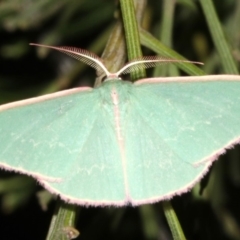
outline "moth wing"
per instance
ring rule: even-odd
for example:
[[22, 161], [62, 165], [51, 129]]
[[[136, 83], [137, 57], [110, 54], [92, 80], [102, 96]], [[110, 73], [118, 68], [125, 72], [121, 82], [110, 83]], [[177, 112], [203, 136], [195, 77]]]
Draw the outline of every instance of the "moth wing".
[[208, 76], [204, 77], [193, 77], [148, 79], [136, 82], [136, 86], [131, 96], [131, 106], [126, 117], [126, 126], [124, 134], [126, 150], [127, 162], [127, 171], [129, 190], [131, 201], [134, 205], [145, 203], [149, 203], [170, 198], [175, 195], [188, 191], [207, 171], [212, 163], [219, 155], [224, 153], [226, 148], [229, 148], [240, 142], [240, 77], [236, 76]]
[[102, 105], [101, 97], [98, 90], [89, 88], [80, 89], [78, 90], [71, 90], [58, 93], [54, 95], [45, 96], [0, 106], [0, 167], [8, 170], [12, 170], [32, 176], [45, 186], [49, 190], [53, 193], [59, 194], [61, 198], [69, 202], [81, 204], [101, 205], [112, 204], [121, 205], [124, 201], [124, 190], [119, 151], [113, 125]]

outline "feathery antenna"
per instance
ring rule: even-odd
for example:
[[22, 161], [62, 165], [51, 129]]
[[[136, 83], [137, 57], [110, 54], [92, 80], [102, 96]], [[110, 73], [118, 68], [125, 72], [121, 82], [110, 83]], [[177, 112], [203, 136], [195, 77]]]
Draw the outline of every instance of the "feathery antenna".
[[184, 60], [179, 60], [157, 56], [151, 56], [141, 57], [133, 60], [129, 62], [121, 68], [118, 72], [114, 73], [110, 73], [104, 65], [102, 59], [95, 54], [86, 50], [74, 47], [57, 47], [39, 44], [31, 43], [29, 44], [33, 46], [44, 47], [54, 49], [64, 53], [68, 55], [89, 65], [98, 71], [104, 72], [108, 79], [109, 78], [118, 78], [119, 75], [123, 74], [127, 74], [139, 69], [146, 68], [151, 68], [162, 64], [171, 63], [176, 63], [180, 64], [183, 63], [187, 63], [198, 64], [203, 65], [203, 63], [199, 62]]
[[106, 68], [103, 63], [101, 58], [100, 58], [95, 54], [86, 50], [74, 47], [68, 47], [64, 46], [58, 47], [51, 46], [38, 44], [32, 43], [29, 44], [33, 46], [34, 46], [50, 48], [64, 53], [74, 58], [83, 62], [97, 70], [103, 72], [108, 76], [110, 75], [110, 73]]
[[189, 63], [203, 65], [203, 63], [194, 61], [183, 60], [179, 60], [175, 59], [167, 58], [159, 56], [145, 56], [133, 60], [124, 65], [116, 74], [116, 75], [127, 74], [132, 72], [143, 68], [145, 69], [155, 67], [163, 64], [174, 63], [180, 63], [178, 64], [185, 63]]

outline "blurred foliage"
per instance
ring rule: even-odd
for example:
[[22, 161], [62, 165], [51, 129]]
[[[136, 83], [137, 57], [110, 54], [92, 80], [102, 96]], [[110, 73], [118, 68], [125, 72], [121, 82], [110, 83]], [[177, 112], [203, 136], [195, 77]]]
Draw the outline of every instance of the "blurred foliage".
[[[123, 42], [124, 36], [120, 30], [121, 13], [118, 1], [102, 0], [89, 1], [85, 0], [74, 1], [38, 0], [1, 0], [0, 8], [0, 104], [21, 99], [27, 98], [76, 86], [93, 85], [96, 75], [93, 70], [78, 62], [60, 53], [46, 49], [30, 47], [30, 42], [52, 45], [73, 46], [84, 48], [94, 52], [99, 55], [104, 51], [104, 59], [110, 64], [120, 65], [126, 60], [126, 54]], [[174, 198], [172, 202], [187, 239], [219, 239], [240, 239], [240, 158], [239, 147], [230, 150], [215, 163], [205, 178], [190, 192]], [[217, 48], [216, 41], [222, 41], [221, 37], [214, 40], [211, 30], [208, 26], [206, 13], [201, 5], [206, 4], [211, 0], [162, 0], [157, 1], [149, 0], [144, 8], [137, 17], [143, 28], [163, 43], [166, 48], [159, 48], [165, 54], [172, 54], [168, 47], [187, 58], [196, 61], [201, 61], [205, 63], [202, 69], [206, 74], [221, 74], [227, 71], [220, 53], [226, 49]], [[45, 191], [31, 178], [7, 172], [1, 170], [0, 177], [1, 211], [0, 216], [0, 240], [30, 239], [41, 240], [46, 238], [54, 208], [55, 202], [54, 197]], [[119, 208], [81, 208], [76, 228], [81, 232], [79, 239], [145, 239], [149, 240], [158, 239], [172, 239], [170, 232], [162, 211], [161, 203], [133, 208], [129, 207]], [[240, 0], [215, 0], [213, 3], [228, 43], [230, 53], [234, 60], [233, 69], [239, 68], [240, 54]], [[140, 30], [140, 36], [144, 55], [149, 55], [155, 51], [159, 53], [153, 41], [144, 30]], [[167, 65], [166, 69], [156, 70], [153, 74], [170, 75], [177, 75], [186, 70]], [[191, 74], [202, 74], [199, 69]]]

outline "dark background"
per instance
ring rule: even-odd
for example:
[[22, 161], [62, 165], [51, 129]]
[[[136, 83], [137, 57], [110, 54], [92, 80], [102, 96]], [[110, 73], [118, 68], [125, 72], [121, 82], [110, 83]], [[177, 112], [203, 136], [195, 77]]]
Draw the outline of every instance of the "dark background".
[[[116, 23], [116, 18], [119, 14], [119, 6], [117, 1], [104, 0], [86, 1], [64, 1], [52, 0], [46, 1], [6, 0], [0, 2], [0, 104], [77, 86], [93, 84], [96, 72], [73, 59], [58, 52], [29, 46], [30, 42], [46, 44], [57, 46], [73, 46], [88, 49], [94, 48], [96, 54], [101, 55], [109, 35], [108, 29]], [[215, 162], [209, 174], [190, 192], [174, 198], [172, 202], [187, 238], [195, 240], [202, 239], [240, 239], [240, 160], [239, 147], [235, 148]], [[0, 240], [31, 239], [40, 240], [45, 239], [55, 206], [55, 200], [51, 200], [44, 212], [40, 206], [36, 193], [43, 190], [35, 181], [26, 177], [0, 171]], [[156, 204], [137, 207], [111, 208], [80, 208], [77, 226], [81, 233], [80, 239], [172, 239], [163, 213], [161, 203]], [[202, 11], [198, 1], [192, 1], [192, 6], [181, 1], [177, 2], [174, 16], [173, 39], [173, 49], [189, 59], [206, 63], [204, 67], [208, 74], [224, 73], [217, 60], [216, 50], [212, 40]], [[240, 27], [235, 32], [233, 18], [239, 8], [238, 0], [215, 0], [214, 5], [234, 53], [239, 60]], [[146, 12], [146, 18], [148, 30], [157, 37], [161, 28], [162, 1], [148, 1]], [[152, 53], [148, 49], [143, 49], [146, 54]]]

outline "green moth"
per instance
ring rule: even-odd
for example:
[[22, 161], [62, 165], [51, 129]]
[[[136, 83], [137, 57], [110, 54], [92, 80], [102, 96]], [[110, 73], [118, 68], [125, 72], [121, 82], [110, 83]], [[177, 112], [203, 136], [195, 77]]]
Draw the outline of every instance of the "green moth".
[[11, 103], [0, 106], [0, 167], [7, 170], [11, 170], [32, 176], [49, 191], [60, 196], [65, 201], [76, 204], [101, 206], [108, 205], [122, 206], [128, 204], [137, 205], [165, 200], [188, 191], [199, 181], [208, 170], [214, 160], [227, 149], [238, 143], [240, 138], [240, 76], [228, 75], [221, 75], [190, 77], [147, 78], [134, 82], [122, 81], [118, 76], [123, 73], [127, 73], [139, 67], [152, 67], [165, 60], [158, 58], [142, 58], [128, 64], [115, 74], [109, 73], [103, 64], [100, 58], [84, 50], [74, 48], [45, 46], [61, 51], [83, 61], [98, 70], [102, 70], [106, 74], [107, 78], [98, 88], [80, 87], [26, 100]]

